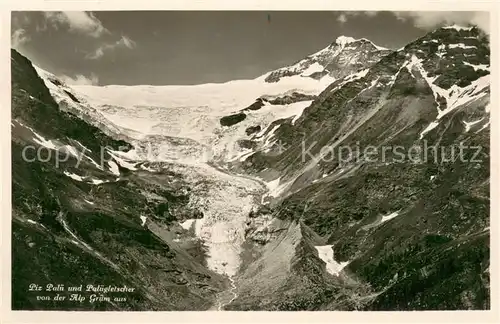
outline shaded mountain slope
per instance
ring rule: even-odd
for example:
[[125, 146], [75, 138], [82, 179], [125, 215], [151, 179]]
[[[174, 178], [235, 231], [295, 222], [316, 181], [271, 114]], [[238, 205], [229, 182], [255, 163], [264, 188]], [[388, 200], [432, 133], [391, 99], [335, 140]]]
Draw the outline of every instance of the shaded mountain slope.
[[[272, 214], [285, 221], [300, 221], [332, 245], [336, 262], [348, 262], [342, 273], [367, 287], [368, 292], [357, 307], [361, 309], [383, 310], [436, 309], [489, 309], [489, 43], [485, 35], [476, 28], [456, 27], [439, 29], [386, 56], [370, 68], [336, 81], [321, 93], [294, 124], [285, 121], [274, 132], [275, 145], [270, 152], [259, 152], [245, 159], [243, 168], [276, 179]], [[461, 159], [458, 154], [460, 145], [464, 147]], [[348, 147], [353, 153], [349, 160]]]
[[[208, 309], [215, 301], [216, 293], [227, 284], [221, 276], [208, 270], [197, 258], [203, 251], [201, 245], [192, 255], [174, 243], [175, 231], [184, 232], [174, 221], [178, 218], [190, 218], [195, 211], [186, 206], [189, 199], [189, 189], [176, 173], [159, 171], [152, 179], [150, 171], [138, 169], [135, 173], [121, 166], [118, 160], [111, 158], [110, 150], [125, 150], [131, 146], [123, 141], [113, 139], [94, 126], [88, 124], [70, 112], [61, 110], [28, 60], [13, 50], [12, 59], [12, 263], [12, 309], [142, 310], [179, 310]], [[31, 283], [42, 285], [63, 283], [67, 286], [84, 284], [127, 286], [133, 288], [134, 292], [110, 295], [127, 299], [89, 303], [89, 292], [86, 302], [39, 300], [36, 292], [26, 292]], [[54, 293], [44, 293], [53, 297]]]

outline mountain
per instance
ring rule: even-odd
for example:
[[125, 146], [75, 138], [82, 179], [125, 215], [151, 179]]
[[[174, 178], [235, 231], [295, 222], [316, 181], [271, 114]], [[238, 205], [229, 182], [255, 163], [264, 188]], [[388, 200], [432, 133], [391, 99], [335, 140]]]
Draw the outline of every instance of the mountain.
[[[225, 279], [203, 266], [198, 260], [204, 248], [194, 243], [181, 249], [173, 240], [178, 232], [184, 232], [179, 225], [173, 226], [172, 214], [179, 218], [196, 216], [196, 211], [186, 206], [189, 199], [188, 188], [174, 171], [150, 173], [149, 168], [137, 165], [133, 175], [129, 170], [118, 165], [119, 157], [113, 158], [113, 150], [130, 150], [130, 144], [121, 140], [115, 140], [70, 112], [61, 110], [29, 60], [12, 49], [12, 288], [12, 308], [16, 310], [163, 310], [208, 309], [215, 301], [215, 292], [222, 290], [227, 284]], [[41, 286], [63, 284], [67, 287], [84, 285], [82, 294], [88, 301], [77, 304], [68, 298], [64, 301], [38, 299], [35, 291], [27, 294], [27, 287], [34, 283]], [[97, 303], [88, 303], [89, 293], [84, 293], [87, 284], [133, 288], [132, 292], [125, 294], [126, 300]]]
[[[236, 80], [224, 83], [189, 86], [125, 86], [111, 85], [103, 87], [89, 86], [72, 86], [72, 93], [80, 102], [97, 110], [114, 125], [120, 126], [120, 134], [127, 134], [135, 140], [145, 142], [144, 136], [164, 136], [194, 140], [199, 146], [199, 150], [206, 151], [205, 155], [213, 155], [216, 160], [222, 163], [239, 159], [249, 153], [249, 149], [240, 141], [246, 139], [245, 133], [248, 128], [250, 133], [255, 126], [265, 128], [277, 120], [291, 118], [296, 119], [317, 95], [340, 76], [370, 66], [384, 55], [390, 52], [377, 46], [365, 39], [355, 40], [349, 37], [339, 37], [336, 42], [324, 49], [302, 60], [294, 66], [272, 71], [252, 80]], [[313, 78], [299, 74], [312, 64], [323, 64], [330, 72]], [[52, 89], [55, 97], [66, 104], [69, 100], [66, 93], [56, 89], [49, 80], [58, 78], [47, 73], [42, 73], [48, 87]], [[86, 107], [79, 107], [78, 111], [89, 111]], [[182, 153], [182, 159], [192, 159]], [[286, 75], [275, 77], [286, 70]], [[215, 138], [214, 133], [220, 134]]]
[[[13, 302], [16, 309], [75, 309], [69, 304], [42, 303], [23, 295], [27, 282], [54, 281], [77, 284], [81, 280], [136, 287], [137, 291], [125, 304], [95, 303], [89, 309], [174, 310], [404, 310], [489, 309], [489, 222], [490, 50], [488, 37], [476, 27], [449, 26], [433, 31], [395, 51], [380, 48], [368, 40], [340, 37], [326, 48], [291, 65], [253, 79], [192, 86], [70, 86], [12, 51], [13, 231]], [[30, 144], [53, 153], [49, 163], [22, 159], [23, 148]], [[59, 155], [68, 152], [69, 160], [56, 164]]]
[[[328, 250], [337, 266], [343, 263], [343, 275], [368, 287], [357, 308], [374, 310], [475, 309], [489, 308], [489, 125], [490, 116], [489, 43], [486, 36], [478, 28], [440, 28], [386, 56], [370, 68], [336, 81], [321, 93], [293, 124], [286, 120], [273, 129], [275, 146], [248, 156], [244, 162], [243, 169], [274, 180], [273, 207], [269, 212], [281, 222], [297, 222], [322, 237], [322, 246]], [[265, 296], [238, 297], [232, 304], [232, 309], [242, 309], [260, 302], [259, 308], [273, 308], [283, 304], [283, 300], [264, 302]], [[312, 295], [308, 301], [308, 309], [337, 309], [338, 303], [327, 306]], [[285, 289], [293, 309], [300, 294], [290, 296], [298, 287], [286, 288], [285, 278], [275, 289]], [[244, 279], [239, 285], [250, 287], [262, 277]], [[347, 160], [346, 148], [360, 151]], [[463, 159], [458, 157], [460, 143], [465, 146]], [[416, 147], [416, 159], [410, 155], [412, 147]], [[421, 152], [430, 151], [427, 157]]]
[[310, 55], [290, 66], [284, 67], [274, 71], [268, 74], [265, 79], [266, 82], [277, 82], [284, 77], [298, 75], [318, 79], [327, 75], [336, 79], [340, 78], [372, 65], [391, 52], [391, 50], [375, 45], [374, 43], [364, 38], [360, 39], [356, 39], [346, 36], [339, 36], [336, 41], [325, 48], [315, 53]]

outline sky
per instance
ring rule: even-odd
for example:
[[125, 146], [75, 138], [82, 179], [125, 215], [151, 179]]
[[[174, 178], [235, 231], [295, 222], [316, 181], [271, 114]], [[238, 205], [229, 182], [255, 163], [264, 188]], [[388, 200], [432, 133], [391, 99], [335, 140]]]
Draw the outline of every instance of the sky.
[[327, 46], [341, 35], [357, 38], [366, 38], [381, 46], [396, 49], [435, 28], [453, 23], [464, 24], [476, 24], [487, 31], [489, 24], [488, 14], [483, 12], [445, 12], [307, 11], [126, 11], [75, 12], [13, 12], [11, 23], [11, 46], [26, 56], [36, 65], [63, 78], [69, 84], [173, 85], [206, 83], [255, 78], [267, 72], [293, 63]]

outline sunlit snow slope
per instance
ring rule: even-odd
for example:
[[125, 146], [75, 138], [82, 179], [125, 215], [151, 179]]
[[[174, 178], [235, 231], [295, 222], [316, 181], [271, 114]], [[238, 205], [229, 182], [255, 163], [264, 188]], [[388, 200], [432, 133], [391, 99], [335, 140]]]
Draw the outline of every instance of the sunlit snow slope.
[[141, 139], [147, 135], [162, 135], [192, 139], [212, 150], [210, 154], [217, 156], [224, 154], [224, 160], [236, 156], [242, 151], [234, 146], [237, 139], [243, 138], [247, 127], [258, 125], [265, 129], [273, 120], [300, 115], [302, 111], [310, 102], [300, 102], [287, 105], [275, 105], [248, 112], [245, 120], [232, 127], [221, 126], [219, 121], [222, 117], [236, 113], [254, 103], [256, 99], [264, 95], [276, 96], [296, 91], [306, 94], [317, 94], [334, 80], [329, 76], [320, 80], [296, 76], [282, 79], [276, 83], [266, 83], [262, 77], [252, 80], [240, 80], [219, 84], [205, 84], [189, 86], [76, 86], [72, 87], [107, 118], [118, 126], [136, 131], [136, 139]]

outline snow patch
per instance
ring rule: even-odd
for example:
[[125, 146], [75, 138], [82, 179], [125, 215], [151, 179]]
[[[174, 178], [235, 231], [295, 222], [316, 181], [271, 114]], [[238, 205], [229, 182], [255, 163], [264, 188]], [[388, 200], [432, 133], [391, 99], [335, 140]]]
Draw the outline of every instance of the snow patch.
[[462, 43], [457, 43], [459, 44], [449, 44], [448, 47], [451, 48], [455, 48], [470, 49], [474, 49], [478, 47], [474, 46], [469, 46]]
[[280, 186], [280, 178], [277, 178], [277, 179], [267, 182], [266, 183], [267, 186], [269, 190], [268, 195], [272, 197], [278, 197], [281, 192], [283, 188], [283, 185]]
[[427, 133], [435, 128], [439, 125], [439, 122], [433, 121], [420, 133], [419, 137], [420, 141], [425, 135]]
[[143, 170], [150, 172], [157, 172], [157, 170], [150, 167], [144, 165], [140, 165], [140, 168]]
[[277, 198], [277, 197], [281, 196], [288, 187], [288, 186], [292, 184], [295, 179], [289, 180], [291, 181], [283, 182], [281, 181], [281, 177], [280, 177], [276, 179], [268, 182], [264, 182], [267, 188], [268, 188], [268, 192], [262, 197], [261, 202], [262, 203], [264, 203], [265, 199], [269, 197]]
[[74, 147], [70, 145], [67, 145], [60, 147], [67, 152], [75, 157], [79, 158], [78, 150]]
[[[231, 127], [224, 128], [216, 132], [219, 137], [210, 141], [210, 159], [227, 162], [240, 161], [244, 161], [252, 154], [260, 150], [264, 151], [272, 149], [275, 141], [273, 136], [281, 125], [271, 125], [275, 120], [291, 118], [291, 123], [295, 124], [305, 110], [312, 103], [313, 100], [301, 101], [285, 105], [272, 105], [267, 102], [258, 110], [246, 112], [247, 116], [245, 120]], [[261, 130], [252, 136], [253, 140], [261, 144], [254, 149], [246, 148], [239, 146], [239, 139], [248, 137], [244, 135], [247, 128], [252, 127], [257, 125], [261, 126]]]
[[[490, 86], [490, 74], [481, 77], [474, 81], [469, 85], [462, 88], [457, 85], [453, 85], [450, 89], [444, 89], [434, 84], [434, 81], [440, 76], [429, 77], [427, 72], [426, 72], [421, 64], [422, 60], [413, 55], [411, 61], [411, 66], [417, 68], [430, 87], [434, 95], [435, 101], [437, 105], [437, 111], [438, 115], [435, 121], [431, 122], [420, 134], [419, 138], [422, 139], [424, 135], [436, 127], [441, 119], [446, 115], [455, 109], [475, 99], [477, 99], [487, 94], [488, 93], [482, 90]], [[446, 101], [446, 106], [442, 111], [439, 107], [439, 97], [443, 97]]]
[[476, 65], [470, 63], [465, 61], [463, 61], [464, 64], [468, 66], [470, 66], [476, 71], [481, 70], [490, 71], [489, 65], [484, 64]]
[[90, 246], [78, 238], [71, 230], [65, 221], [66, 220], [61, 220], [61, 224], [62, 223], [65, 230], [78, 242], [87, 248], [87, 249], [92, 250], [93, 250]]
[[107, 161], [108, 164], [111, 172], [116, 175], [119, 176], [120, 174], [118, 165], [115, 162], [111, 161]]
[[348, 265], [349, 262], [340, 262], [335, 261], [334, 256], [333, 245], [326, 245], [324, 246], [315, 246], [316, 250], [318, 251], [318, 255], [321, 260], [325, 262], [327, 272], [333, 275], [338, 276], [344, 267]]
[[47, 140], [42, 136], [38, 134], [31, 129], [36, 138], [33, 138], [33, 141], [38, 144], [48, 148], [51, 149], [56, 150], [57, 148], [57, 147], [53, 141], [49, 140]]
[[486, 124], [481, 127], [481, 129], [480, 129], [474, 133], [476, 133], [476, 134], [480, 132], [490, 126], [490, 122], [489, 120]]
[[81, 182], [85, 180], [80, 176], [76, 174], [65, 171], [63, 173], [67, 176], [77, 181], [80, 181]]
[[302, 73], [303, 76], [309, 76], [313, 74], [313, 73], [322, 72], [324, 69], [324, 67], [320, 64], [318, 62], [314, 62], [314, 63], [308, 66]]
[[475, 121], [470, 122], [462, 121], [464, 123], [466, 130], [465, 128], [465, 132], [468, 132], [471, 128], [471, 127], [480, 122], [485, 119], [484, 118], [484, 117], [480, 119]]
[[394, 212], [390, 214], [382, 216], [382, 218], [380, 222], [380, 224], [381, 224], [390, 220], [398, 216], [399, 216], [399, 212], [397, 211], [395, 212]]
[[91, 205], [94, 205], [95, 203], [88, 200], [84, 199], [85, 202]]
[[119, 165], [123, 167], [133, 171], [137, 170], [138, 169], [134, 166], [139, 162], [133, 163], [131, 163], [125, 160], [125, 159], [121, 157], [124, 156], [123, 152], [117, 151], [108, 150], [108, 152]]
[[144, 226], [146, 224], [147, 218], [146, 216], [140, 216], [141, 222], [141, 226]]
[[91, 179], [91, 183], [95, 185], [99, 185], [100, 184], [109, 182], [110, 181], [106, 181], [98, 179]]
[[466, 27], [455, 24], [453, 25], [442, 27], [442, 29], [454, 29], [458, 31], [464, 30], [469, 31], [473, 29], [473, 27]]
[[337, 42], [335, 43], [341, 46], [344, 46], [350, 43], [356, 42], [357, 41], [356, 39], [352, 37], [344, 36], [343, 35], [338, 37], [337, 38], [335, 42]]
[[180, 223], [180, 226], [186, 230], [190, 230], [193, 225], [197, 220], [198, 219], [190, 219], [186, 220], [184, 222]]
[[441, 111], [439, 111], [437, 119], [440, 119], [451, 111], [458, 107], [482, 96], [487, 94], [481, 91], [490, 85], [490, 75], [488, 74], [474, 81], [469, 85], [463, 88], [456, 85], [453, 85], [450, 89], [446, 90], [440, 88], [434, 85], [434, 90], [439, 93], [446, 98], [447, 103], [447, 107]]
[[339, 89], [346, 84], [362, 78], [366, 76], [369, 71], [369, 68], [349, 75], [343, 78], [341, 82], [330, 91], [333, 92]]
[[89, 151], [87, 152], [92, 152], [92, 151], [78, 141], [77, 140], [73, 140], [80, 145], [85, 151], [85, 152]]
[[[255, 180], [226, 173], [206, 164], [192, 165], [181, 165], [177, 164], [171, 166], [171, 171], [184, 175], [186, 182], [195, 184], [187, 207], [203, 210], [203, 218], [195, 220], [193, 226], [196, 237], [202, 240], [207, 247], [207, 256], [206, 260], [208, 268], [218, 273], [230, 276], [235, 275], [240, 265], [240, 255], [242, 251], [242, 245], [245, 240], [245, 223], [248, 216], [255, 203], [255, 198], [265, 191], [264, 185]], [[189, 222], [183, 225], [188, 226]]]

